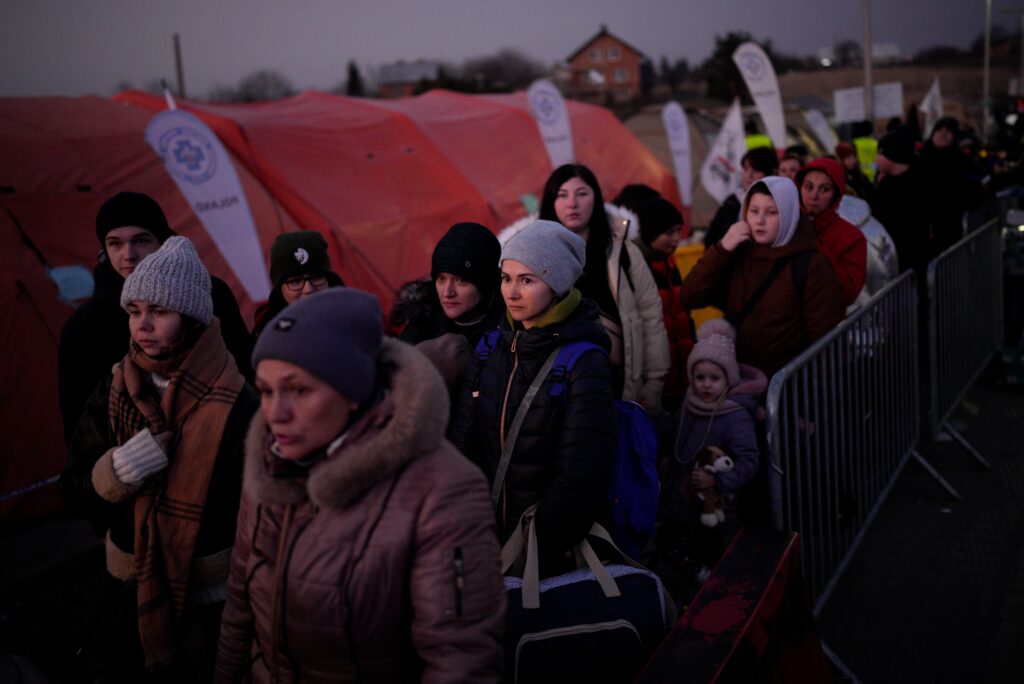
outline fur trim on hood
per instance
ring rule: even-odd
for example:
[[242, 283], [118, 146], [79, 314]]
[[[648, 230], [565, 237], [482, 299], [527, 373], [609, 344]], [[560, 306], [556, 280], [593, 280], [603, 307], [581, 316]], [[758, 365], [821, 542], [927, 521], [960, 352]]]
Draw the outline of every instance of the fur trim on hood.
[[246, 440], [245, 491], [256, 499], [281, 504], [293, 504], [308, 499], [321, 508], [342, 510], [352, 505], [377, 483], [399, 471], [415, 459], [436, 449], [442, 443], [449, 416], [448, 392], [438, 371], [423, 354], [404, 342], [386, 337], [382, 344], [381, 365], [391, 368], [388, 396], [348, 430], [348, 436], [339, 448], [311, 467], [308, 477], [274, 477], [271, 471], [270, 437], [266, 422], [259, 413], [254, 417]]

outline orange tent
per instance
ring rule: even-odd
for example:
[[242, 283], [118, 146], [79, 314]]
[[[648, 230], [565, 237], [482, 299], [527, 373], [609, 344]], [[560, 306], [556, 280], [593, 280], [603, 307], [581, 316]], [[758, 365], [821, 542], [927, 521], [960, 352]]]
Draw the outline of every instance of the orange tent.
[[[301, 227], [319, 230], [329, 240], [335, 265], [348, 284], [378, 294], [386, 310], [401, 283], [428, 273], [432, 247], [453, 222], [474, 220], [497, 230], [524, 215], [523, 196], [539, 195], [551, 168], [542, 141], [530, 115], [525, 94], [473, 96], [435, 90], [419, 97], [396, 100], [352, 99], [312, 91], [281, 101], [243, 105], [217, 105], [185, 101], [177, 104], [203, 119], [230, 150], [250, 204], [265, 259], [275, 235]], [[0, 316], [17, 323], [0, 336], [0, 381], [6, 386], [0, 429], [13, 436], [0, 477], [0, 521], [33, 497], [29, 495], [3, 501], [5, 495], [58, 474], [65, 459], [56, 400], [56, 338], [71, 308], [59, 301], [45, 268], [79, 264], [92, 268], [98, 248], [92, 227], [98, 204], [116, 192], [130, 189], [150, 194], [162, 205], [173, 228], [193, 241], [211, 272], [231, 284], [248, 319], [255, 308], [157, 157], [145, 143], [144, 130], [153, 112], [166, 108], [163, 98], [128, 90], [111, 100], [90, 97], [0, 99], [0, 245], [4, 267], [0, 291]], [[608, 199], [629, 183], [647, 183], [678, 203], [674, 177], [611, 113], [601, 107], [568, 102], [576, 157], [595, 172]], [[33, 323], [24, 323], [26, 282], [41, 313]], [[29, 392], [37, 402], [29, 417], [9, 409]]]

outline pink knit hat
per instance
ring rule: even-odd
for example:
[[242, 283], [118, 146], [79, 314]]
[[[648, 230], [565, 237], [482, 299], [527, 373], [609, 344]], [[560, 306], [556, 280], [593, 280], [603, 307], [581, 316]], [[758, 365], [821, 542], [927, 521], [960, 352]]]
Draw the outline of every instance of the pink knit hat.
[[698, 340], [689, 355], [687, 362], [687, 371], [689, 379], [693, 383], [693, 368], [699, 361], [711, 361], [721, 367], [725, 372], [730, 387], [736, 386], [740, 380], [740, 376], [735, 347], [736, 331], [730, 323], [723, 319], [712, 319], [703, 324], [697, 332]]

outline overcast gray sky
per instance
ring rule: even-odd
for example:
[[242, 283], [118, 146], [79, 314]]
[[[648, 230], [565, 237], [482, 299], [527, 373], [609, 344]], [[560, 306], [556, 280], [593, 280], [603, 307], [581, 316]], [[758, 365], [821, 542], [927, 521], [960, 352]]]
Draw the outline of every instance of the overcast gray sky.
[[[710, 54], [715, 35], [741, 29], [787, 53], [807, 54], [845, 39], [861, 39], [861, 0], [292, 0], [3, 0], [0, 10], [0, 96], [112, 94], [121, 81], [140, 87], [161, 75], [173, 79], [172, 33], [179, 32], [182, 41], [186, 87], [190, 97], [204, 97], [215, 85], [235, 86], [240, 78], [260, 68], [274, 68], [289, 78], [298, 89], [333, 87], [344, 79], [347, 60], [354, 59], [364, 69], [400, 59], [428, 58], [456, 62], [511, 46], [547, 64], [568, 55], [599, 29], [600, 23], [654, 59], [684, 57], [694, 65]], [[984, 30], [984, 0], [873, 0], [873, 42], [895, 42], [905, 55], [936, 43], [965, 47]], [[1003, 2], [995, 2], [995, 21], [1016, 28], [1020, 16], [1001, 13]]]

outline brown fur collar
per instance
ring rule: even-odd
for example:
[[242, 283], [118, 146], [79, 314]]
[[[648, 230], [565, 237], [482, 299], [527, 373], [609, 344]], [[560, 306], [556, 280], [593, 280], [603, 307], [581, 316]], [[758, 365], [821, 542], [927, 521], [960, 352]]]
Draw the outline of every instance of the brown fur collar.
[[253, 419], [246, 441], [245, 489], [255, 500], [284, 504], [298, 503], [308, 498], [319, 507], [341, 510], [347, 508], [378, 482], [399, 470], [419, 456], [434, 450], [443, 440], [449, 415], [448, 393], [438, 371], [423, 354], [404, 342], [386, 337], [382, 346], [382, 362], [393, 366], [388, 397], [349, 430], [351, 436], [340, 449], [312, 467], [308, 477], [275, 478], [270, 475], [267, 459], [276, 458], [269, 453], [269, 438], [267, 424], [259, 413]]

